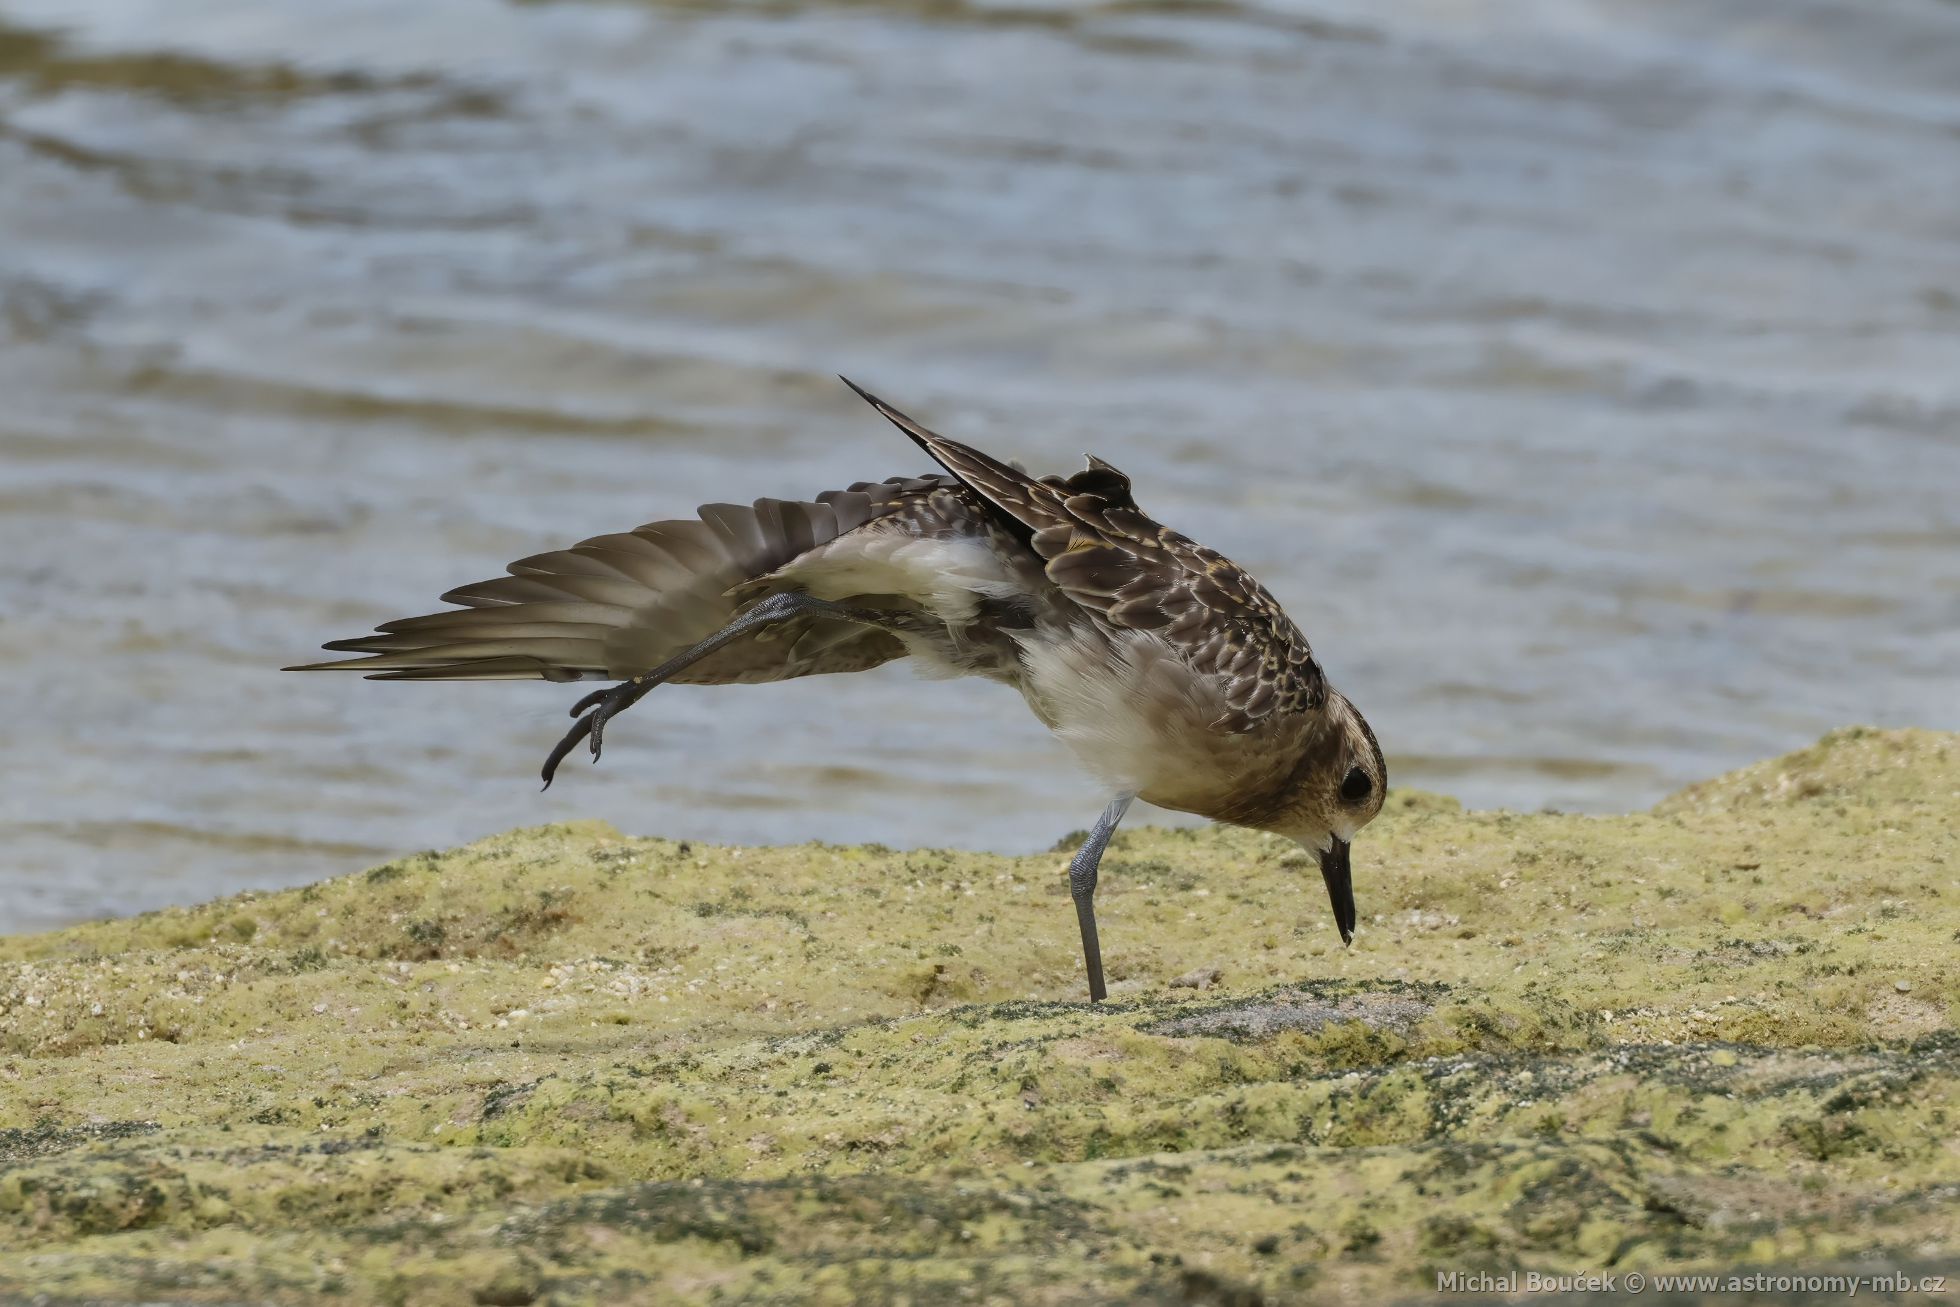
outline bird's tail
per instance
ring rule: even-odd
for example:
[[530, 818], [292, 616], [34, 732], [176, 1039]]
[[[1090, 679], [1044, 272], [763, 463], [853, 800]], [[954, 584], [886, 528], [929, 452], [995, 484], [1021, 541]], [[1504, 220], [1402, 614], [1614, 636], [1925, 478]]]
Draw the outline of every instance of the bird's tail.
[[[513, 562], [506, 575], [451, 590], [441, 600], [459, 608], [382, 623], [372, 635], [329, 642], [326, 650], [360, 655], [285, 670], [355, 670], [381, 680], [623, 679], [647, 670], [728, 624], [739, 602], [729, 591], [777, 570], [809, 550], [894, 510], [906, 496], [929, 488], [941, 478], [896, 478], [818, 495], [814, 501], [757, 500], [752, 506], [703, 505], [696, 520], [657, 522]], [[824, 670], [856, 670], [904, 654], [903, 646], [883, 632], [840, 626], [826, 655], [788, 661], [784, 645], [745, 640], [730, 646], [675, 679], [695, 683], [767, 681]]]

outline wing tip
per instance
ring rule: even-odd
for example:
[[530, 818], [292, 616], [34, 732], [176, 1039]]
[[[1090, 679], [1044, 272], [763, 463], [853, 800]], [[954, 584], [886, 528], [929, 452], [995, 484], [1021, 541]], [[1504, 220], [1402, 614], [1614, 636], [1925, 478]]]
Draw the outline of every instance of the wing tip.
[[[352, 671], [370, 663], [370, 658], [359, 658], [285, 666], [278, 669], [283, 672]], [[364, 679], [391, 679], [390, 673], [373, 672], [365, 675]]]
[[840, 372], [837, 378], [859, 397], [882, 413], [890, 410], [891, 406], [884, 401], [878, 396]]
[[370, 661], [370, 657], [366, 657], [317, 662], [285, 666], [278, 670], [285, 672], [306, 672], [340, 670], [350, 670]]
[[840, 380], [889, 422], [900, 430], [944, 466], [945, 460], [935, 446], [942, 438], [904, 413], [843, 375], [838, 374]]

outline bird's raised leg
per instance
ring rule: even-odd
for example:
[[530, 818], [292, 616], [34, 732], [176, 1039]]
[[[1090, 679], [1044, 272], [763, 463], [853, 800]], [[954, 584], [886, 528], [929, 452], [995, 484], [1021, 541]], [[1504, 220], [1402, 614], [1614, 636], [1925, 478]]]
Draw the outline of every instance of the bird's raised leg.
[[558, 764], [582, 740], [589, 739], [591, 756], [596, 763], [601, 754], [605, 723], [674, 675], [756, 629], [808, 614], [894, 630], [904, 624], [903, 614], [838, 604], [798, 592], [779, 592], [756, 602], [720, 630], [650, 670], [608, 688], [588, 694], [572, 707], [571, 714], [580, 719], [550, 753], [541, 770], [545, 789], [550, 787]]
[[1134, 796], [1123, 794], [1109, 804], [1070, 865], [1070, 887], [1078, 918], [1092, 1001], [1101, 1001], [1107, 996], [1094, 911], [1094, 898], [1100, 860], [1113, 834]]

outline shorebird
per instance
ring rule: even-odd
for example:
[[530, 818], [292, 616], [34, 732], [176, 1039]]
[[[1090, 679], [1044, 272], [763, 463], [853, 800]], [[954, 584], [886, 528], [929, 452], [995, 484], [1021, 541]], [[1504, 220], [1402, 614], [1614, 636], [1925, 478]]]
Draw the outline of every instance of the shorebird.
[[1094, 456], [1074, 475], [1036, 477], [934, 432], [844, 378], [845, 382], [940, 465], [944, 473], [860, 483], [807, 500], [703, 505], [696, 520], [657, 522], [509, 563], [508, 574], [443, 594], [451, 610], [383, 623], [373, 635], [330, 642], [324, 648], [363, 656], [285, 670], [360, 670], [377, 680], [615, 680], [573, 705], [574, 725], [548, 755], [541, 773], [548, 788], [560, 762], [583, 740], [596, 763], [609, 721], [661, 684], [751, 684], [866, 669], [908, 656], [926, 676], [976, 675], [1009, 684], [1112, 796], [1069, 868], [1092, 1002], [1107, 997], [1093, 901], [1101, 857], [1133, 799], [1291, 838], [1317, 856], [1343, 944], [1356, 926], [1349, 844], [1382, 807], [1387, 779], [1382, 751], [1361, 712], [1329, 684], [1306, 639], [1263, 586], [1224, 556], [1155, 521], [1135, 504], [1129, 477]]

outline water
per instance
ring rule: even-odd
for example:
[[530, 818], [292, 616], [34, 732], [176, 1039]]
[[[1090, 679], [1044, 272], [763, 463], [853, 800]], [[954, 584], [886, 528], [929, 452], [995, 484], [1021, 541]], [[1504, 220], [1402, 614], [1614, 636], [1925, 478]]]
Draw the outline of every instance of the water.
[[533, 778], [575, 692], [545, 685], [396, 686], [272, 671], [529, 553], [723, 499], [794, 495], [922, 467], [920, 457], [831, 378], [843, 370], [952, 435], [1057, 471], [1092, 449], [1132, 474], [1145, 507], [1250, 566], [1283, 599], [1382, 736], [1396, 783], [1446, 789], [1477, 805], [1621, 810], [1850, 721], [1960, 727], [1960, 10], [1942, 0], [1185, 5], [270, 3], [265, 0], [0, 0], [0, 632], [7, 724], [0, 746], [0, 929], [19, 929], [315, 878], [516, 825], [600, 815], [628, 830], [725, 841], [871, 840], [1033, 850], [1093, 818], [1101, 799], [1005, 689], [882, 672], [760, 688], [666, 689], [617, 725], [600, 768], [574, 761], [547, 795]]

